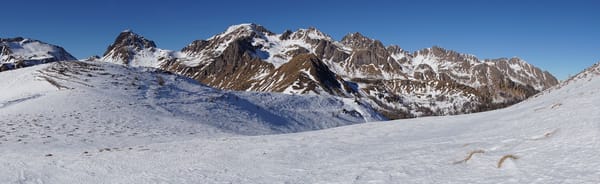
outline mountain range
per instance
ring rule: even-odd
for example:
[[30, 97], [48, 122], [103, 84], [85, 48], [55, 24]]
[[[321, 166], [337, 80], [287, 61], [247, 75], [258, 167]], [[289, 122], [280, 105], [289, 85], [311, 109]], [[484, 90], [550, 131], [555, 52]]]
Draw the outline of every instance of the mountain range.
[[600, 113], [600, 63], [565, 81], [512, 106], [492, 111], [456, 116], [433, 117], [385, 121], [370, 110], [367, 102], [356, 103], [354, 99], [328, 95], [290, 95], [268, 92], [245, 92], [214, 89], [189, 78], [156, 68], [130, 67], [104, 62], [70, 61], [49, 63], [0, 73], [0, 86], [0, 177], [4, 183], [396, 183], [400, 181], [408, 183], [599, 183], [600, 152]]
[[[400, 181], [407, 183], [599, 183], [600, 152], [600, 62], [555, 86], [552, 76], [517, 58], [483, 59], [437, 47], [408, 52], [397, 46], [383, 47], [381, 43], [357, 33], [350, 34], [341, 41], [327, 41], [328, 36], [312, 28], [273, 34], [255, 24], [231, 26], [226, 32], [204, 40], [195, 41], [180, 51], [160, 49], [156, 43], [130, 31], [122, 32], [104, 55], [78, 61], [60, 47], [31, 39], [21, 38], [1, 39], [0, 110], [0, 176], [5, 183], [396, 183]], [[443, 114], [465, 113], [501, 107], [518, 101], [522, 102], [498, 110], [464, 115], [384, 121], [388, 119]]]
[[[408, 118], [423, 116], [461, 114], [496, 109], [519, 102], [549, 87], [558, 84], [558, 80], [549, 73], [529, 64], [518, 58], [480, 59], [472, 55], [460, 53], [435, 46], [413, 52], [407, 51], [396, 45], [386, 46], [377, 40], [369, 38], [359, 33], [347, 34], [339, 42], [315, 28], [301, 29], [277, 34], [260, 25], [254, 24], [242, 24], [231, 26], [221, 33], [204, 40], [195, 40], [178, 52], [159, 48], [155, 42], [129, 30], [121, 32], [101, 57], [93, 57], [87, 60], [107, 62], [134, 67], [152, 67], [189, 77], [211, 87], [227, 90], [269, 92], [310, 95], [329, 95], [354, 99], [358, 103], [364, 103], [389, 119]], [[16, 44], [6, 44], [8, 40], [3, 39], [2, 63], [16, 63], [8, 58], [13, 55], [4, 53], [5, 47], [14, 50]], [[59, 56], [71, 56], [63, 50], [64, 54], [50, 55], [57, 60], [68, 60], [73, 59]]]

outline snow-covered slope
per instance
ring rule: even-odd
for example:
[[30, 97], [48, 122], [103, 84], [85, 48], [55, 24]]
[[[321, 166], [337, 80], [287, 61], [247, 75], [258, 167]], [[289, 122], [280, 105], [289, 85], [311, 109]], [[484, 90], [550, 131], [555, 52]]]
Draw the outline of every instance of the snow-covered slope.
[[19, 37], [14, 38], [0, 38], [0, 71], [30, 66], [38, 64], [59, 61], [63, 61], [76, 60], [76, 58], [74, 57], [61, 47], [36, 40]]
[[[164, 127], [162, 131], [168, 131], [168, 126], [181, 128], [180, 124], [211, 126], [230, 133], [248, 135], [295, 132], [320, 129], [382, 119], [368, 108], [337, 97], [312, 95], [300, 96], [266, 93], [222, 91], [208, 87], [190, 79], [154, 69], [129, 67], [100, 62], [61, 62], [32, 68], [26, 70], [2, 73], [2, 77], [16, 80], [2, 80], [0, 99], [0, 118], [22, 123], [31, 121], [31, 113], [43, 114], [57, 117], [45, 117], [37, 120], [45, 123], [69, 121], [74, 115], [78, 122], [87, 123], [94, 121], [104, 127], [106, 123], [114, 123], [132, 128], [143, 128], [149, 125]], [[37, 106], [31, 104], [45, 104], [61, 108], [49, 108], [45, 106]], [[183, 128], [184, 132], [198, 128]], [[22, 118], [8, 118], [16, 115]], [[84, 127], [76, 132], [83, 131]]]
[[[4, 181], [20, 183], [372, 183], [600, 183], [600, 158], [597, 154], [600, 150], [600, 65], [596, 65], [561, 85], [550, 89], [535, 97], [505, 109], [466, 115], [443, 117], [433, 117], [362, 124], [304, 133], [257, 136], [239, 136], [212, 138], [193, 138], [155, 143], [149, 139], [127, 145], [117, 142], [96, 143], [102, 137], [91, 137], [86, 141], [69, 136], [70, 131], [77, 136], [86, 134], [79, 125], [84, 112], [66, 108], [66, 112], [46, 106], [36, 107], [29, 103], [41, 104], [51, 96], [63, 93], [74, 93], [69, 90], [55, 91], [44, 96], [36, 95], [22, 96], [5, 102], [1, 109], [4, 121], [14, 121], [3, 125], [4, 140], [0, 146], [0, 174]], [[98, 123], [99, 131], [113, 132], [124, 141], [133, 139], [121, 134], [123, 122], [109, 124]], [[43, 120], [56, 118], [72, 119], [46, 128]], [[158, 139], [177, 135], [168, 132], [163, 134], [157, 133], [150, 137]], [[89, 101], [85, 104], [105, 104], [106, 102]], [[201, 130], [190, 127], [184, 131], [194, 130], [202, 134]], [[150, 125], [170, 124], [156, 121]], [[154, 132], [138, 130], [142, 135]], [[61, 132], [47, 137], [48, 132]], [[40, 87], [39, 92], [48, 91], [45, 87]], [[59, 141], [78, 144], [55, 143]], [[103, 91], [99, 84], [96, 91]], [[92, 89], [85, 94], [94, 94]]]

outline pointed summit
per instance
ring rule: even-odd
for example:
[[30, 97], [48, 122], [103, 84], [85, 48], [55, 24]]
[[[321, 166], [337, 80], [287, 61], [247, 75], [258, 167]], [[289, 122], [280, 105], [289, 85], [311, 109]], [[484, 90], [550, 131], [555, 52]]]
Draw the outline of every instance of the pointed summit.
[[411, 59], [407, 57], [411, 57], [410, 53], [399, 46], [397, 45], [391, 45], [387, 47], [386, 48], [386, 49], [390, 56], [395, 59], [395, 60], [401, 62], [406, 63]]
[[311, 26], [307, 29], [299, 29], [292, 34], [291, 39], [302, 40], [324, 40], [333, 41], [333, 40], [330, 36]]
[[264, 35], [271, 35], [275, 34], [273, 33], [262, 26], [254, 23], [245, 23], [241, 24], [229, 26], [225, 32], [218, 34], [208, 39], [230, 38], [234, 37], [237, 38], [249, 36]]
[[[127, 65], [142, 66], [156, 66], [159, 61], [156, 61], [158, 57], [153, 57], [160, 55], [165, 59], [168, 55], [168, 51], [157, 49], [154, 41], [147, 39], [140, 35], [135, 33], [129, 29], [126, 29], [119, 34], [115, 40], [107, 49], [103, 55], [102, 60], [108, 62]], [[136, 61], [136, 55], [138, 59]], [[135, 62], [131, 62], [135, 60]]]
[[341, 41], [344, 44], [348, 44], [355, 41], [367, 41], [371, 42], [373, 40], [365, 36], [358, 32], [353, 32], [355, 33], [350, 33], [344, 36]]
[[352, 33], [348, 34], [342, 38], [341, 43], [349, 47], [354, 48], [364, 49], [366, 48], [373, 47], [373, 46], [382, 48], [384, 47], [382, 43], [380, 41], [369, 38], [358, 32], [354, 32], [356, 33]]
[[140, 35], [133, 32], [130, 29], [126, 29], [119, 34], [113, 43], [108, 48], [104, 54], [105, 57], [108, 54], [112, 51], [120, 50], [121, 49], [125, 47], [129, 49], [133, 49], [138, 51], [142, 49], [149, 48], [157, 48], [156, 44], [152, 41], [147, 39]]
[[404, 49], [397, 45], [391, 45], [385, 48], [392, 54], [399, 53], [405, 54], [408, 54], [408, 51], [404, 50]]
[[290, 30], [288, 29], [282, 33], [279, 38], [281, 40], [286, 40], [290, 39], [290, 36], [294, 33]]

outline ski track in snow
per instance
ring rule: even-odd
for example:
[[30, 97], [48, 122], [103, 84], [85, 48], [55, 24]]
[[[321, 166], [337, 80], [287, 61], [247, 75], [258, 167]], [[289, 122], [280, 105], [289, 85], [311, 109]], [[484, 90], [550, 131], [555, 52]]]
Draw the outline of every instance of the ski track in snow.
[[[581, 79], [572, 81], [567, 85], [550, 89], [543, 94], [505, 109], [474, 114], [367, 123], [307, 132], [273, 135], [244, 136], [215, 126], [214, 122], [205, 124], [191, 123], [195, 111], [184, 107], [201, 107], [185, 105], [201, 103], [204, 111], [218, 113], [227, 108], [241, 114], [248, 113], [262, 100], [262, 113], [294, 111], [309, 108], [321, 109], [340, 102], [311, 96], [320, 105], [297, 108], [302, 102], [269, 107], [268, 103], [278, 103], [290, 101], [281, 96], [258, 93], [220, 93], [210, 90], [197, 91], [189, 90], [186, 83], [161, 86], [146, 84], [148, 76], [139, 76], [139, 90], [130, 90], [124, 97], [118, 89], [130, 85], [93, 85], [104, 89], [80, 90], [77, 83], [67, 83], [73, 90], [57, 90], [43, 81], [33, 82], [46, 88], [27, 89], [32, 95], [5, 97], [1, 102], [12, 102], [0, 109], [0, 177], [7, 183], [600, 183], [600, 106], [600, 75], [588, 75]], [[229, 117], [205, 116], [205, 121], [222, 121], [226, 119], [248, 117], [223, 113]], [[304, 120], [302, 116], [287, 113], [278, 117]], [[512, 154], [517, 159], [507, 158], [498, 169], [500, 158]], [[262, 123], [245, 130], [270, 128]], [[161, 75], [168, 81], [184, 80], [173, 76]], [[469, 152], [481, 150], [462, 163]], [[118, 81], [127, 84], [126, 76], [131, 76], [125, 74]], [[61, 98], [67, 92], [71, 98]], [[25, 89], [14, 88], [15, 93]], [[54, 99], [66, 100], [57, 103]], [[95, 99], [88, 102], [80, 99]]]

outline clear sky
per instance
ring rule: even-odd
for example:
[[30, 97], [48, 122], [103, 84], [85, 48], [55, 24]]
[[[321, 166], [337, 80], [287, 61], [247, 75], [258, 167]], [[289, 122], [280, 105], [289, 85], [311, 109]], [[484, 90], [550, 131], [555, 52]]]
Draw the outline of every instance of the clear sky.
[[122, 29], [130, 29], [156, 42], [159, 48], [178, 50], [197, 39], [204, 39], [224, 31], [230, 25], [250, 22], [259, 24], [276, 33], [280, 33], [287, 29], [293, 30], [313, 26], [339, 40], [349, 32], [360, 32], [369, 37], [380, 40], [387, 45], [396, 44], [410, 52], [435, 45], [465, 53], [474, 54], [480, 58], [519, 57], [554, 74], [561, 79], [574, 74], [600, 60], [600, 1], [569, 0], [557, 1], [529, 0], [465, 0], [385, 1], [371, 0], [363, 1], [345, 0], [341, 1], [311, 0], [288, 1], [284, 0], [208, 1], [146, 0], [142, 1], [110, 0], [99, 1], [87, 0], [49, 0], [38, 1], [15, 0], [1, 2], [0, 38], [20, 36], [37, 39], [62, 46], [78, 58], [86, 58], [92, 55], [101, 55]]

